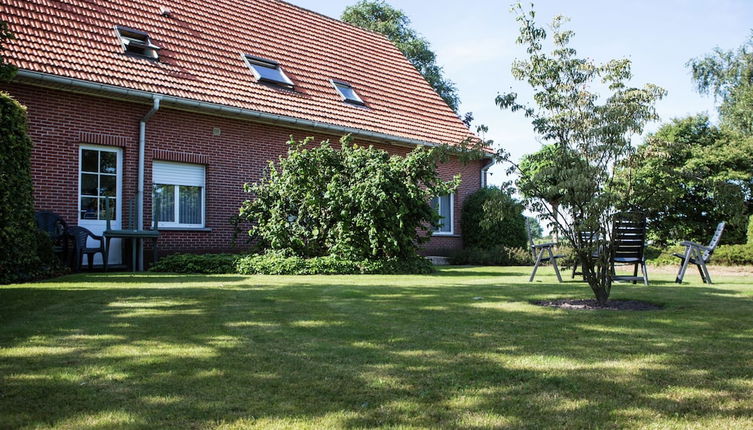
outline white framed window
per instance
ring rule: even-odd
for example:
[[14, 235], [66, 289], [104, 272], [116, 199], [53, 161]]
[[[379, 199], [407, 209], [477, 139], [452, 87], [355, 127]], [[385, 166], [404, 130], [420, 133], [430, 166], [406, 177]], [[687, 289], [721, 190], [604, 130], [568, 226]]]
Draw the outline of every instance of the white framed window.
[[353, 87], [349, 84], [345, 82], [333, 80], [329, 80], [332, 84], [344, 101], [350, 103], [360, 105], [366, 105], [363, 101], [358, 95]]
[[434, 235], [454, 235], [454, 194], [450, 194], [448, 195], [433, 197], [430, 203], [440, 216], [440, 226], [434, 230]]
[[275, 61], [253, 56], [246, 54], [242, 57], [254, 75], [258, 82], [264, 82], [269, 83], [290, 89], [294, 88], [294, 83], [290, 80], [281, 67], [280, 64]]
[[[80, 149], [79, 180], [79, 220], [103, 221], [108, 219], [112, 221], [118, 221], [119, 210], [120, 178], [121, 163], [118, 149], [88, 145], [82, 145]], [[106, 212], [109, 203], [109, 212]]]
[[160, 227], [203, 228], [205, 216], [205, 166], [202, 165], [160, 161], [153, 161], [153, 211]]

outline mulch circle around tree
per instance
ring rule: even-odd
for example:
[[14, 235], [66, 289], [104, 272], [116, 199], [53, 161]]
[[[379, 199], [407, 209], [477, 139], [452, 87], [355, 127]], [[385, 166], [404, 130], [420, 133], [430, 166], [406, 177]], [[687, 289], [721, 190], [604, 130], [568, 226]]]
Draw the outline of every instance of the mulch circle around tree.
[[627, 311], [640, 311], [661, 310], [663, 306], [647, 302], [635, 300], [610, 300], [604, 305], [599, 305], [595, 299], [559, 299], [557, 300], [550, 300], [534, 301], [533, 304], [542, 306], [573, 310], [604, 310]]

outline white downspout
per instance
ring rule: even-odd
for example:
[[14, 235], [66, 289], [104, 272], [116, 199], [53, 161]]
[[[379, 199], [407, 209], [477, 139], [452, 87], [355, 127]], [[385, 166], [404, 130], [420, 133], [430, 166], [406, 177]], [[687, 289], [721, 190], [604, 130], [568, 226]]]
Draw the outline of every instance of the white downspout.
[[487, 180], [488, 170], [495, 164], [495, 160], [491, 159], [480, 171], [480, 184], [481, 188], [483, 188], [487, 187]]
[[[144, 229], [144, 181], [145, 159], [146, 129], [146, 123], [160, 108], [161, 97], [156, 95], [153, 98], [153, 105], [151, 109], [141, 120], [139, 126], [139, 143], [138, 166], [137, 191], [137, 220], [136, 229], [140, 230]], [[143, 241], [139, 241], [139, 253], [138, 270], [143, 270]]]

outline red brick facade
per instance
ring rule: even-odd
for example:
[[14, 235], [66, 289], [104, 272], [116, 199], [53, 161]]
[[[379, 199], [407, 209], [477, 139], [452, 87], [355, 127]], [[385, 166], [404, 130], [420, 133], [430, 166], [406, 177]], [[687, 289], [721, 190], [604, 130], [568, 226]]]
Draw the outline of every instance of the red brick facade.
[[[241, 202], [249, 197], [241, 188], [244, 183], [258, 180], [268, 162], [286, 151], [285, 143], [291, 135], [300, 138], [312, 135], [318, 140], [337, 140], [340, 136], [317, 134], [308, 131], [163, 108], [147, 122], [145, 173], [145, 219], [151, 219], [151, 168], [153, 159], [206, 164], [205, 225], [208, 231], [163, 231], [159, 240], [161, 254], [180, 251], [201, 252], [229, 251], [233, 232], [229, 219], [237, 213]], [[37, 209], [53, 210], [61, 215], [73, 226], [78, 218], [78, 178], [79, 148], [82, 143], [121, 147], [123, 151], [122, 194], [125, 202], [136, 194], [139, 122], [149, 110], [151, 106], [18, 84], [3, 88], [28, 108], [29, 130], [34, 146], [32, 153], [32, 169]], [[461, 247], [460, 210], [465, 197], [480, 187], [481, 161], [468, 164], [453, 161], [439, 166], [442, 177], [448, 179], [459, 173], [462, 177], [462, 184], [454, 198], [454, 237], [433, 237], [424, 249], [427, 254], [445, 254], [448, 250]], [[411, 149], [407, 147], [375, 144], [393, 154], [403, 154]], [[128, 212], [123, 204], [123, 216], [127, 218]], [[220, 128], [219, 136], [212, 133], [215, 128]]]

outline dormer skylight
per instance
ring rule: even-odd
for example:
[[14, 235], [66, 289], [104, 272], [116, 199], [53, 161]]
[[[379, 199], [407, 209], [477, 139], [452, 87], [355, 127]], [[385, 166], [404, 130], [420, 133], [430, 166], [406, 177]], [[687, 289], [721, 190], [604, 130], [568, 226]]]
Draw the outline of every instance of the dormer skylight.
[[253, 56], [247, 54], [243, 56], [245, 60], [258, 82], [262, 82], [269, 83], [293, 90], [294, 84], [286, 75], [278, 62]]
[[366, 105], [363, 101], [358, 95], [353, 87], [349, 84], [341, 81], [331, 80], [332, 85], [333, 85], [345, 102], [362, 105]]
[[159, 47], [153, 44], [147, 33], [129, 28], [120, 26], [115, 28], [121, 41], [125, 53], [137, 55], [157, 60], [159, 57]]

